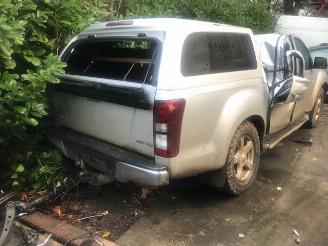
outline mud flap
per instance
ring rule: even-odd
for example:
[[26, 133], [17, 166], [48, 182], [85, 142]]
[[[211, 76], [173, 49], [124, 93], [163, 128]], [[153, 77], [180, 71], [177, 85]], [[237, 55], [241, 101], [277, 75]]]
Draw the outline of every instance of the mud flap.
[[213, 171], [205, 173], [200, 176], [202, 182], [213, 186], [217, 188], [223, 188], [225, 184], [226, 178], [226, 170], [225, 165], [223, 168]]

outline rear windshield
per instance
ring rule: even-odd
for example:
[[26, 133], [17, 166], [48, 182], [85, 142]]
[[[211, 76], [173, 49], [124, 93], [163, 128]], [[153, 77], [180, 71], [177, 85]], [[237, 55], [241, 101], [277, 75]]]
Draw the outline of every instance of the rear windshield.
[[156, 41], [150, 39], [146, 40], [134, 39], [126, 39], [122, 40], [90, 40], [78, 41], [72, 44], [65, 52], [62, 58], [67, 64], [66, 70], [66, 74], [92, 77], [119, 80], [142, 83], [152, 83], [154, 74], [154, 70], [158, 45]]

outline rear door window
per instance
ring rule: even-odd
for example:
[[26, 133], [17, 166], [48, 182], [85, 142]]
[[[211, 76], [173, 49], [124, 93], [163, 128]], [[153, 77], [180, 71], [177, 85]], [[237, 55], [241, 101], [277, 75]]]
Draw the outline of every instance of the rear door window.
[[312, 65], [312, 59], [310, 54], [304, 43], [299, 39], [298, 38], [294, 38], [295, 42], [296, 49], [303, 55], [305, 62], [305, 70], [311, 69]]
[[147, 39], [142, 40], [138, 39], [125, 39], [121, 40], [88, 40], [78, 41], [72, 44], [65, 52], [62, 58], [67, 64], [66, 70], [66, 74], [92, 77], [127, 81], [141, 83], [146, 83], [150, 84], [154, 81], [155, 62], [157, 57], [158, 45], [157, 40]]
[[184, 76], [189, 76], [228, 72], [257, 69], [257, 65], [256, 58], [252, 41], [248, 34], [232, 33], [193, 33], [186, 38], [183, 48], [181, 66], [181, 71]]

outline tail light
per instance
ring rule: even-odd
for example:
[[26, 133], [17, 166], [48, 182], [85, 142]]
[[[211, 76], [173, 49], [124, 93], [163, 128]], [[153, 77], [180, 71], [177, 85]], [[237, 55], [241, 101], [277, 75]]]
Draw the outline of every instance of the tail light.
[[155, 155], [167, 158], [172, 158], [177, 156], [179, 152], [181, 132], [181, 128], [183, 116], [184, 111], [186, 103], [184, 99], [173, 99], [175, 100], [155, 101], [154, 108], [154, 125]]

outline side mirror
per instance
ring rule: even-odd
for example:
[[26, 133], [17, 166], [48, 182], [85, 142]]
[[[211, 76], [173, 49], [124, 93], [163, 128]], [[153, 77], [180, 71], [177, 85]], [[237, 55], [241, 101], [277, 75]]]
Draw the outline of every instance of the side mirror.
[[305, 68], [305, 61], [303, 56], [299, 51], [295, 50], [291, 50], [287, 51], [285, 56], [287, 68], [284, 69], [287, 70], [289, 75], [294, 75], [302, 77], [304, 76]]
[[327, 59], [323, 57], [315, 57], [314, 64], [314, 68], [317, 69], [326, 69], [327, 67]]

